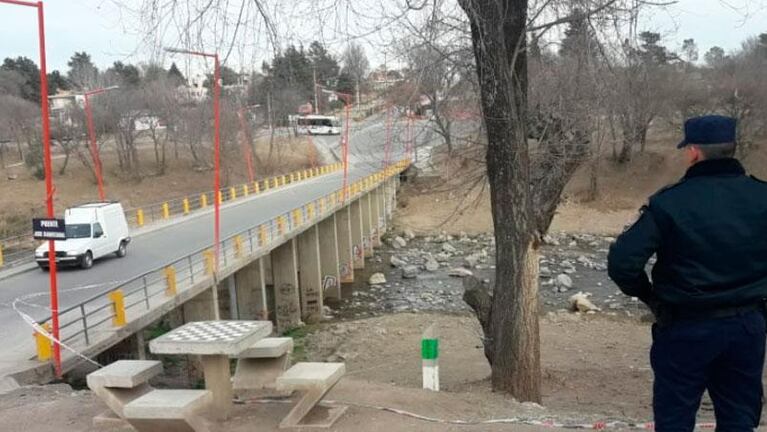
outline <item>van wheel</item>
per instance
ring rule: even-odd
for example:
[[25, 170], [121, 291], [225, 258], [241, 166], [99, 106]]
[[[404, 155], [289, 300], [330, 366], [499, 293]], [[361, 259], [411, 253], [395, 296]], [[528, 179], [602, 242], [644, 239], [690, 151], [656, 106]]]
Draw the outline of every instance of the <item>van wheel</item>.
[[38, 263], [39, 266], [42, 271], [47, 272], [49, 271], [49, 266], [41, 263]]
[[92, 267], [93, 263], [93, 257], [91, 252], [87, 251], [83, 256], [81, 259], [80, 265], [82, 269], [88, 269]]
[[127, 254], [127, 245], [125, 241], [121, 242], [117, 251], [116, 252], [116, 256], [121, 258], [126, 256]]

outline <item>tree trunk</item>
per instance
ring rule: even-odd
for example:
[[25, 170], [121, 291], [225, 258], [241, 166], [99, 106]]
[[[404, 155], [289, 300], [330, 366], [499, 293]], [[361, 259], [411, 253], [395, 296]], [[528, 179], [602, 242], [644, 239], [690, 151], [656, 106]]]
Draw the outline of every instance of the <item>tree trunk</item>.
[[469, 18], [488, 142], [486, 158], [496, 242], [497, 266], [490, 321], [492, 334], [485, 336], [492, 345], [493, 358], [491, 379], [494, 390], [507, 392], [522, 401], [541, 402], [540, 346], [538, 322], [537, 266], [530, 185], [530, 163], [527, 139], [527, 83], [526, 38], [527, 0], [500, 0], [493, 2], [478, 0], [458, 0]]

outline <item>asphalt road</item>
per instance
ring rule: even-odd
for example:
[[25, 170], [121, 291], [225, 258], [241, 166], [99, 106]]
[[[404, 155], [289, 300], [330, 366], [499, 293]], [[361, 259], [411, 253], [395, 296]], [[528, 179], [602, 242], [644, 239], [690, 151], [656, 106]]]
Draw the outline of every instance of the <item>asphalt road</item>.
[[[107, 258], [97, 261], [90, 270], [64, 269], [59, 274], [60, 310], [100, 293], [104, 292], [125, 281], [211, 245], [213, 241], [212, 223], [213, 215], [209, 212], [182, 219], [161, 229], [134, 236], [126, 258]], [[34, 353], [32, 330], [11, 307], [14, 300], [30, 294], [34, 295], [21, 310], [38, 320], [49, 316], [49, 275], [36, 269], [0, 281], [0, 377], [21, 364]], [[256, 226], [312, 200], [318, 199], [342, 187], [343, 178], [341, 172], [319, 177], [255, 196], [246, 201], [241, 201], [222, 207], [221, 226], [221, 237], [225, 238], [252, 227]], [[351, 135], [349, 180], [353, 181], [383, 167], [384, 145], [386, 139], [385, 120], [380, 114], [354, 126]], [[392, 133], [392, 149], [389, 160], [395, 161], [403, 156], [404, 143], [399, 137], [404, 136], [401, 129]], [[338, 136], [332, 137], [314, 137], [315, 143], [341, 156]]]

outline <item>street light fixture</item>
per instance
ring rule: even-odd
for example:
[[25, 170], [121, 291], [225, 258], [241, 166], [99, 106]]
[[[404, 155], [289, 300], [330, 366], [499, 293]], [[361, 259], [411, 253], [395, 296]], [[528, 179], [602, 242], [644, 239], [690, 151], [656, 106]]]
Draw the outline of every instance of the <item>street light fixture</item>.
[[176, 48], [165, 47], [165, 51], [170, 53], [183, 54], [214, 59], [213, 107], [214, 115], [214, 195], [213, 199], [214, 203], [214, 267], [217, 273], [219, 266], [220, 242], [220, 136], [220, 103], [219, 105], [221, 87], [220, 82], [220, 65], [218, 53], [208, 53]]
[[[55, 218], [54, 209], [54, 191], [52, 173], [49, 108], [45, 42], [44, 21], [44, 12], [43, 1], [34, 2], [15, 0], [0, 0], [0, 3], [37, 8], [40, 67], [40, 86], [44, 167], [46, 190], [46, 199], [47, 217], [51, 219]], [[48, 240], [49, 277], [50, 291], [50, 305], [52, 320], [52, 335], [53, 339], [55, 372], [57, 377], [62, 377], [58, 304], [58, 295], [55, 244], [53, 240]]]
[[96, 89], [83, 93], [84, 99], [84, 108], [86, 115], [87, 125], [91, 146], [91, 150], [94, 166], [94, 171], [96, 176], [100, 201], [105, 202], [105, 196], [102, 169], [99, 150], [97, 145], [92, 111], [89, 102], [89, 97], [95, 95], [119, 88], [118, 86], [113, 86], [109, 87]]

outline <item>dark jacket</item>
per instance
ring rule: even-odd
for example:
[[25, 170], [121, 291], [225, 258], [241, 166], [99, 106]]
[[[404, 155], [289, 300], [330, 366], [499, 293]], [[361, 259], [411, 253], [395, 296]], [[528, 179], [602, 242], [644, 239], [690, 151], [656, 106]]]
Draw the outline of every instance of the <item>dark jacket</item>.
[[[701, 308], [738, 306], [756, 302], [767, 297], [767, 183], [746, 175], [742, 166], [736, 159], [721, 159], [700, 162], [691, 167], [681, 181], [660, 191], [650, 198], [638, 221], [619, 237], [611, 247], [608, 258], [608, 274], [625, 294], [640, 298], [644, 303]], [[651, 284], [645, 271], [646, 264], [653, 254], [657, 254], [657, 263], [653, 266]]]

